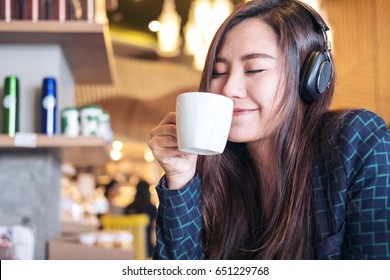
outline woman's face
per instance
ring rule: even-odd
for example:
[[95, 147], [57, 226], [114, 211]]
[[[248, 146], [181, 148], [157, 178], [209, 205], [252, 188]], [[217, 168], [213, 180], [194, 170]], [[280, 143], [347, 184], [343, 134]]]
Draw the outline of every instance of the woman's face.
[[229, 140], [233, 142], [252, 142], [266, 139], [273, 136], [276, 128], [279, 122], [275, 118], [281, 94], [277, 94], [281, 77], [280, 57], [281, 51], [277, 43], [277, 37], [273, 30], [266, 24], [259, 20], [255, 19], [248, 19], [238, 24], [226, 35], [225, 40], [217, 56], [215, 65], [213, 71], [214, 72], [211, 84], [211, 92], [221, 94], [231, 98], [234, 102], [234, 109], [231, 129], [229, 135]]

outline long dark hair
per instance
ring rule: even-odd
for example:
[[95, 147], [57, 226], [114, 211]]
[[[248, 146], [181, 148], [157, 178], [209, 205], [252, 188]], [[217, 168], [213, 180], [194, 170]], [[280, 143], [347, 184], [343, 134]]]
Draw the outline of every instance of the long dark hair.
[[323, 49], [324, 43], [323, 34], [317, 29], [308, 13], [299, 5], [293, 1], [279, 0], [253, 0], [238, 6], [218, 30], [210, 47], [199, 89], [205, 91], [209, 90], [216, 56], [219, 52], [227, 33], [235, 26], [246, 19], [254, 18], [269, 25], [277, 35], [283, 61], [281, 93], [283, 102], [276, 111], [278, 115], [284, 121], [280, 125], [275, 137], [275, 163], [276, 177], [271, 186], [265, 179], [265, 175], [251, 157], [245, 143], [236, 143], [228, 142], [223, 154], [215, 156], [199, 157], [198, 170], [202, 177], [202, 206], [204, 227], [203, 242], [207, 259], [313, 259], [314, 219], [312, 184], [312, 166], [317, 145], [319, 128], [330, 105], [334, 89], [334, 74], [328, 89], [316, 103], [307, 104], [298, 95], [300, 69], [309, 52]]

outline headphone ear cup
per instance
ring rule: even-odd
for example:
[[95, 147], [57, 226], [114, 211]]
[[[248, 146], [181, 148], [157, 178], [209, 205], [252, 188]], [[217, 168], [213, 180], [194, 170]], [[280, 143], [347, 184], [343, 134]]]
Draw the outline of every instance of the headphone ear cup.
[[306, 58], [301, 70], [300, 77], [300, 83], [299, 87], [300, 95], [305, 102], [311, 103], [319, 100], [321, 94], [325, 92], [331, 80], [333, 71], [333, 67], [323, 52], [311, 52]]

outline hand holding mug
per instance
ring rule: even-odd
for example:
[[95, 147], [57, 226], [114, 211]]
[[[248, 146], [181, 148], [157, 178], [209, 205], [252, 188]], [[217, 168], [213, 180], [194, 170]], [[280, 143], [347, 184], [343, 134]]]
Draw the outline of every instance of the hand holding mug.
[[230, 98], [217, 94], [205, 92], [190, 92], [182, 94], [177, 97], [176, 110], [177, 136], [178, 142], [178, 146], [181, 151], [193, 154], [206, 155], [213, 155], [222, 153], [226, 145], [230, 129], [233, 112], [233, 102]]
[[154, 155], [154, 156], [164, 170], [168, 186], [171, 189], [178, 189], [184, 186], [194, 177], [196, 169], [196, 164], [197, 156], [181, 152], [178, 148], [176, 133], [176, 112], [171, 112], [165, 116], [158, 126], [152, 129], [151, 133], [151, 137], [148, 144]]
[[167, 115], [158, 126], [153, 129], [151, 133], [151, 138], [148, 143], [156, 159], [165, 171], [169, 189], [176, 189], [180, 188], [187, 184], [195, 175], [197, 155], [213, 155], [222, 153], [226, 145], [231, 123], [233, 111], [233, 101], [225, 96], [204, 92], [190, 92], [181, 94], [177, 97], [176, 108], [176, 113], [172, 112]]

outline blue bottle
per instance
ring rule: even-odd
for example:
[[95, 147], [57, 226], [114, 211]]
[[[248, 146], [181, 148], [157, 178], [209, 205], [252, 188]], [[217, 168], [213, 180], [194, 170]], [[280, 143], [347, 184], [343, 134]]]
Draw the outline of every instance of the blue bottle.
[[41, 99], [40, 106], [41, 104], [41, 133], [46, 134], [49, 136], [53, 136], [56, 132], [56, 119], [57, 103], [56, 86], [56, 82], [55, 78], [49, 77], [44, 78], [42, 86]]

